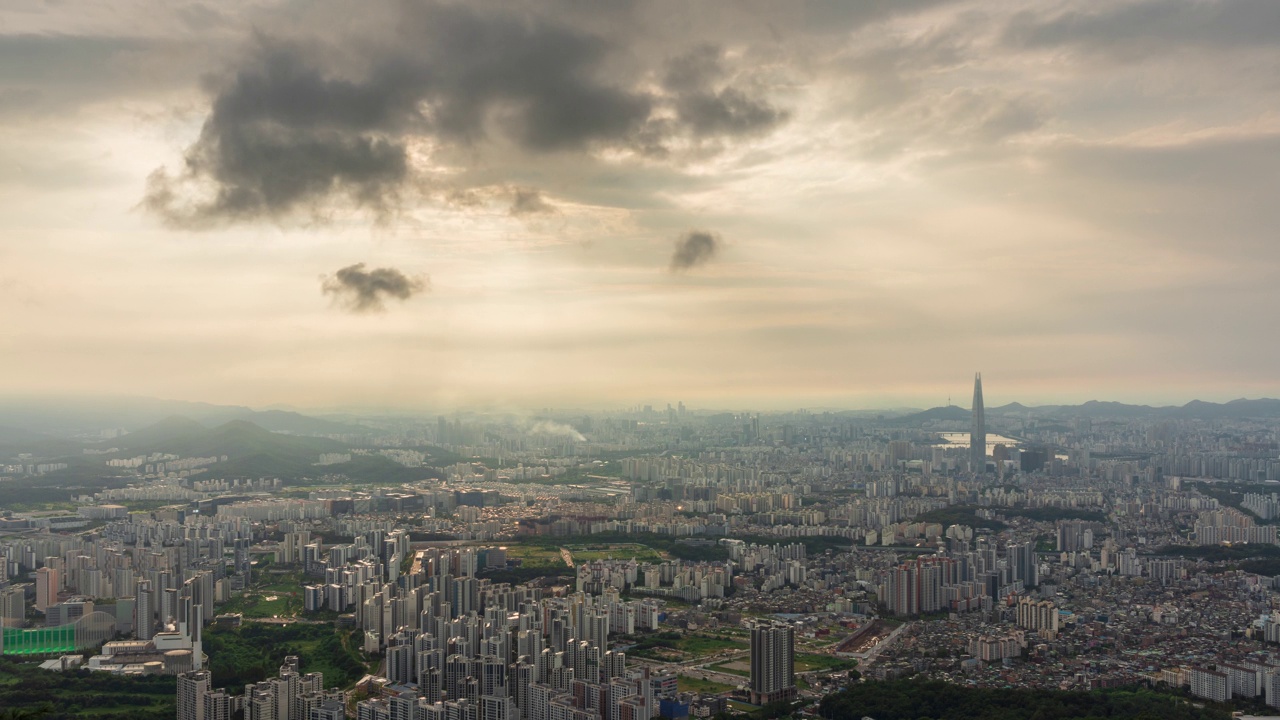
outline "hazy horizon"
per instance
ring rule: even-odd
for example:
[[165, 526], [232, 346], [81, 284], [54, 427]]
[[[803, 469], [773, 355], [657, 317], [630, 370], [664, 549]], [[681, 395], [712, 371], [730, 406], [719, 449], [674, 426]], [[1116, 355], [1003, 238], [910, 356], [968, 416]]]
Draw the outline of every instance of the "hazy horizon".
[[0, 394], [118, 394], [305, 409], [613, 408], [646, 403], [749, 409], [931, 407], [968, 401], [973, 371], [983, 371], [988, 404], [1075, 404], [1093, 399], [1156, 405], [1280, 396], [1280, 336], [1267, 331], [1266, 310], [1280, 305], [1279, 205], [1272, 198], [1280, 139], [1280, 4], [1264, 0], [789, 3], [779, 4], [403, 2], [0, 3], [0, 318]]
[[[258, 405], [195, 399], [166, 398], [135, 395], [40, 395], [0, 394], [0, 407], [50, 404], [56, 407], [69, 407], [140, 403], [207, 405], [211, 407], [243, 407], [256, 412], [283, 411], [316, 416], [334, 415], [375, 416], [380, 414], [425, 417], [439, 414], [504, 415], [531, 417], [545, 412], [564, 413], [580, 412], [595, 413], [626, 412], [650, 405], [655, 412], [665, 413], [668, 403], [673, 407], [683, 402], [688, 411], [698, 413], [748, 413], [755, 412], [784, 413], [800, 411], [813, 412], [850, 412], [854, 413], [924, 411], [948, 407], [970, 410], [970, 404], [953, 398], [944, 398], [936, 403], [906, 401], [876, 405], [768, 404], [754, 406], [718, 404], [698, 405], [676, 398], [644, 398], [631, 403], [573, 404], [530, 406], [484, 404], [449, 406], [374, 405], [310, 406], [279, 403], [267, 405]], [[1090, 402], [1111, 403], [1157, 409], [1182, 407], [1192, 402], [1223, 404], [1238, 400], [1249, 401], [1280, 400], [1267, 397], [1192, 398], [1168, 401], [1134, 401], [1121, 398], [1100, 397], [1054, 402], [1030, 402], [1017, 398], [993, 397], [984, 392], [988, 411], [1016, 403], [1032, 409], [1057, 406], [1074, 407]]]

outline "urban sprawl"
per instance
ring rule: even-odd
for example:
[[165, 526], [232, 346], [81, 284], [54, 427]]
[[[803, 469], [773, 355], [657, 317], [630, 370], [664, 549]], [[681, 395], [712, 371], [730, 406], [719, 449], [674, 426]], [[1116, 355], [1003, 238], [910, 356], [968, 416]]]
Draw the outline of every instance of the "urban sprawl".
[[[1280, 419], [1225, 411], [1119, 412], [1103, 404], [1055, 409], [984, 407], [979, 378], [971, 408], [943, 407], [921, 413], [714, 413], [645, 407], [520, 422], [462, 416], [368, 424], [366, 433], [334, 433], [301, 474], [256, 476], [219, 470], [236, 461], [236, 450], [195, 455], [128, 444], [138, 433], [106, 431], [81, 451], [118, 480], [105, 486], [68, 485], [64, 500], [0, 513], [0, 653], [53, 671], [175, 676], [179, 720], [640, 720], [811, 708], [825, 695], [851, 683], [917, 676], [971, 686], [1092, 689], [1144, 684], [1208, 701], [1280, 707]], [[35, 448], [0, 456], [0, 485], [58, 477], [78, 462]], [[394, 467], [397, 477], [381, 482], [352, 477], [360, 464]], [[243, 652], [273, 659], [268, 669], [236, 660]]]

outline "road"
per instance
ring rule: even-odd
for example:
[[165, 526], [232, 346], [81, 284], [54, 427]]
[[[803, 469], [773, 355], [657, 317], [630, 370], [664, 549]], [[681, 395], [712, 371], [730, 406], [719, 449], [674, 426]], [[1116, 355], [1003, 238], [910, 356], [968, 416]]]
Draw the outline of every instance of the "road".
[[911, 623], [904, 623], [896, 628], [888, 635], [867, 652], [862, 654], [854, 654], [853, 657], [859, 660], [859, 669], [870, 667], [874, 662], [881, 651], [888, 647], [896, 640], [898, 635], [911, 625]]

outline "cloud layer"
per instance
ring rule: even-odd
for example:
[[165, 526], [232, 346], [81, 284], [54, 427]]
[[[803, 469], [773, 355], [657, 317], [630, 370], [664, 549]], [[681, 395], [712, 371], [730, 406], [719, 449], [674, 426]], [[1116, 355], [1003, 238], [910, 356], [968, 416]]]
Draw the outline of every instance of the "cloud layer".
[[[349, 204], [385, 218], [409, 191], [419, 199], [441, 185], [459, 182], [427, 167], [446, 161], [476, 167], [486, 148], [535, 163], [549, 155], [619, 153], [668, 158], [677, 147], [763, 133], [785, 121], [786, 113], [734, 83], [720, 49], [706, 44], [670, 61], [660, 84], [648, 79], [662, 68], [628, 65], [626, 38], [562, 23], [552, 12], [514, 14], [502, 5], [427, 2], [395, 4], [375, 38], [367, 30], [313, 44], [260, 32], [248, 53], [220, 80], [212, 83], [211, 108], [197, 140], [186, 150], [180, 170], [158, 169], [149, 177], [144, 206], [177, 227], [199, 228], [255, 220], [279, 220], [298, 214], [321, 219], [330, 204]], [[535, 190], [518, 190], [512, 214], [545, 211]]]
[[[1280, 6], [1270, 0], [1025, 0], [877, 0], [873, 2], [588, 3], [572, 0], [405, 0], [224, 3], [0, 3], [0, 310], [10, 322], [0, 342], [0, 390], [120, 391], [244, 403], [547, 406], [674, 401], [727, 406], [938, 404], [983, 371], [991, 399], [1184, 401], [1280, 393], [1272, 364], [1280, 342], [1255, 319], [1280, 303], [1276, 153], [1280, 152]], [[368, 318], [428, 291], [425, 278], [395, 269], [431, 267], [431, 302]], [[317, 276], [335, 307], [317, 301]]]

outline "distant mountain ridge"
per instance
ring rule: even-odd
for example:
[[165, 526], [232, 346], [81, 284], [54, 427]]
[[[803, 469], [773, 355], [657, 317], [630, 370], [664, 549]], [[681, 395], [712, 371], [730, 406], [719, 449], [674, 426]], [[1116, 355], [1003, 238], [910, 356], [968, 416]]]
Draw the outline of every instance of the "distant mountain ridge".
[[901, 420], [909, 422], [943, 421], [956, 420], [969, 420], [971, 416], [971, 410], [953, 405], [942, 407], [936, 407], [903, 417]]
[[77, 433], [90, 434], [112, 429], [121, 429], [132, 432], [159, 423], [168, 418], [181, 417], [210, 426], [220, 425], [234, 420], [247, 420], [269, 431], [315, 436], [368, 434], [368, 430], [358, 425], [332, 421], [283, 410], [254, 410], [248, 407], [194, 402], [127, 397], [74, 400], [48, 398], [0, 399], [0, 426], [23, 429], [27, 432], [62, 437]]
[[[1233, 420], [1256, 419], [1280, 419], [1280, 399], [1261, 398], [1257, 399], [1239, 399], [1221, 403], [1193, 400], [1181, 406], [1155, 406], [1127, 404], [1113, 401], [1091, 401], [1078, 405], [1028, 406], [1015, 402], [1000, 406], [989, 406], [984, 409], [988, 416], [1021, 415], [1032, 417], [1077, 417], [1131, 419], [1146, 417], [1176, 419], [1216, 419]], [[921, 422], [945, 420], [964, 420], [970, 417], [970, 409], [952, 406], [928, 409], [898, 418], [903, 422]]]
[[271, 431], [245, 420], [233, 420], [211, 428], [183, 416], [170, 416], [157, 423], [104, 443], [121, 450], [107, 457], [126, 457], [154, 453], [171, 453], [185, 458], [226, 456], [226, 460], [207, 466], [200, 478], [239, 477], [276, 477], [292, 479], [340, 472], [358, 480], [408, 482], [436, 476], [433, 470], [406, 468], [380, 455], [359, 455], [344, 463], [322, 466], [316, 465], [322, 453], [338, 453], [351, 449], [347, 443], [326, 438], [289, 435]]

